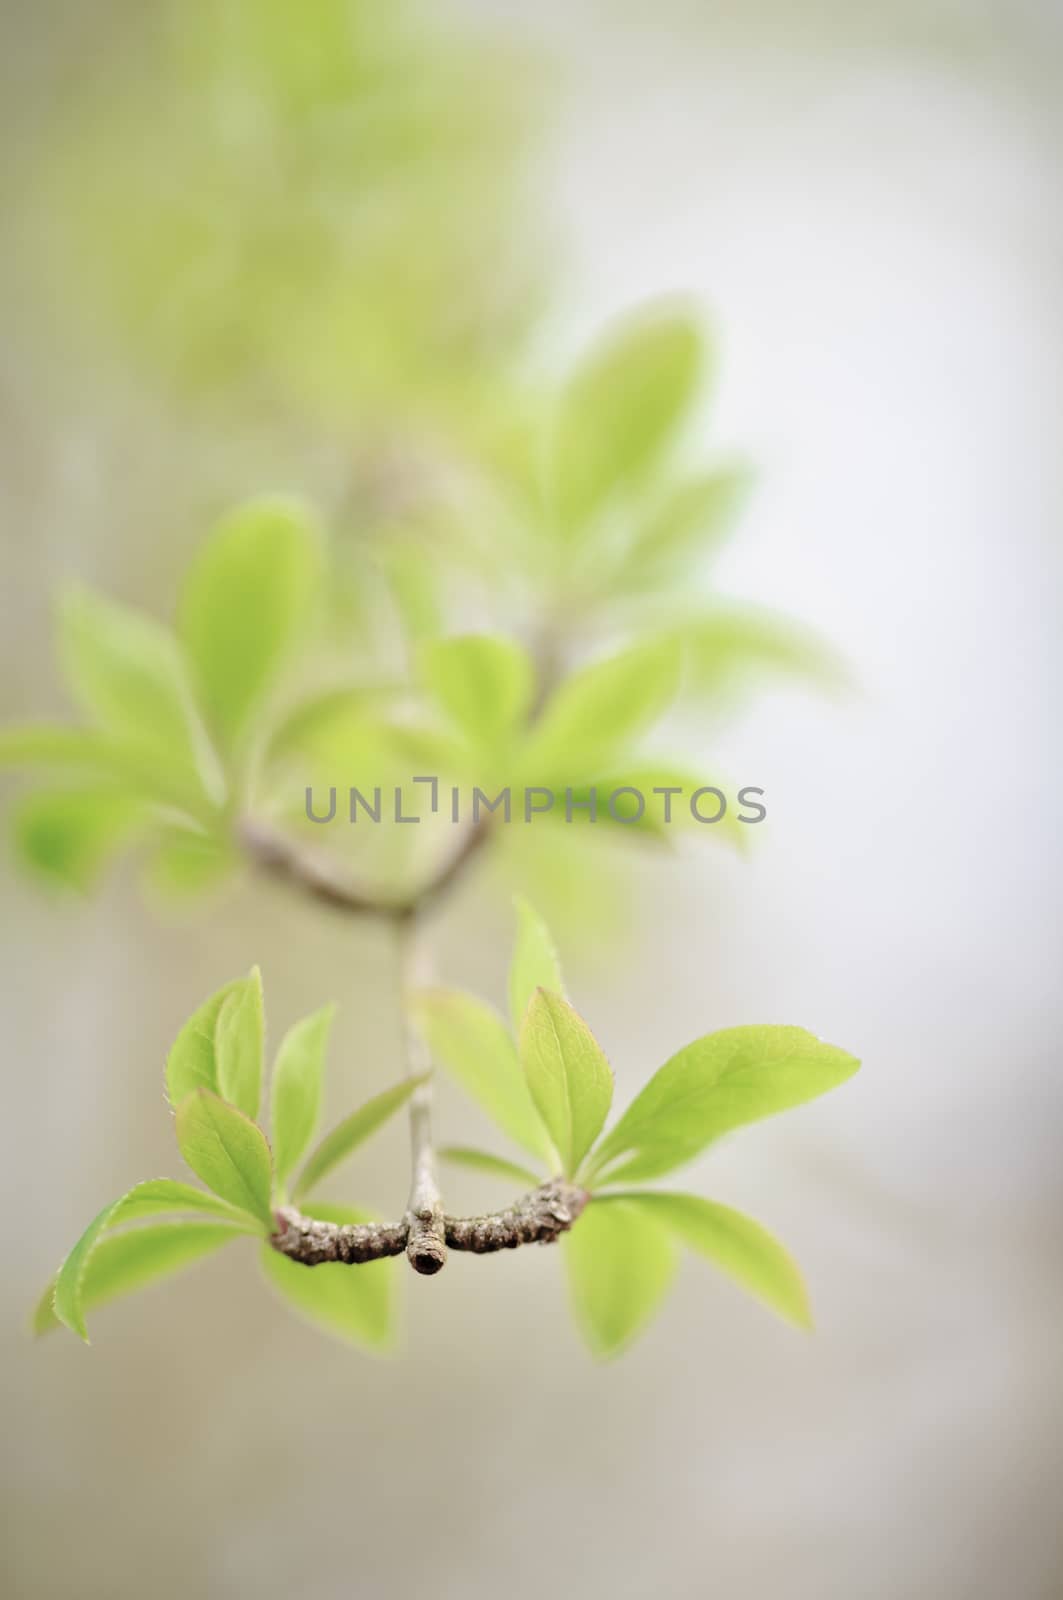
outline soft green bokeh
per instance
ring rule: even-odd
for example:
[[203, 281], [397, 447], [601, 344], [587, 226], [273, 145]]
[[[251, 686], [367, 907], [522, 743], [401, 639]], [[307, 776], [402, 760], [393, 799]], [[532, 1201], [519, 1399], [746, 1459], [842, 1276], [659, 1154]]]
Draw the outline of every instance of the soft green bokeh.
[[57, 300], [74, 327], [92, 326], [148, 377], [194, 404], [304, 416], [324, 428], [361, 422], [386, 435], [396, 414], [415, 412], [437, 421], [476, 416], [541, 295], [541, 271], [522, 222], [522, 155], [531, 102], [525, 61], [463, 35], [431, 6], [404, 0], [316, 0], [311, 10], [279, 0], [166, 0], [150, 7], [121, 4], [99, 20], [100, 41], [66, 88], [64, 103], [22, 168], [25, 231], [31, 241], [45, 220], [49, 249], [36, 268], [48, 272], [77, 260], [76, 286], [65, 273]]

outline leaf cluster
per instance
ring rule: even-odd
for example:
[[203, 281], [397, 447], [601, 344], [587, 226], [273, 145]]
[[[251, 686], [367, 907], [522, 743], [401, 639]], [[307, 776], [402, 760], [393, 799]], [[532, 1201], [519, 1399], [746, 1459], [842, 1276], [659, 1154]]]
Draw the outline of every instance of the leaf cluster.
[[[278, 1206], [315, 1195], [320, 1183], [404, 1104], [421, 1079], [407, 1078], [368, 1100], [314, 1144], [322, 1107], [326, 1054], [335, 1008], [326, 1006], [294, 1024], [283, 1036], [273, 1063], [269, 1094], [271, 1143], [258, 1119], [263, 1096], [264, 1014], [261, 977], [255, 968], [248, 977], [228, 983], [198, 1008], [179, 1032], [166, 1062], [166, 1083], [180, 1156], [206, 1189], [166, 1178], [139, 1183], [97, 1215], [67, 1256], [36, 1309], [33, 1327], [40, 1333], [61, 1323], [87, 1341], [86, 1314], [95, 1307], [188, 1266], [245, 1235], [260, 1239], [259, 1263], [266, 1282], [300, 1314], [324, 1329], [362, 1347], [380, 1350], [394, 1337], [394, 1263], [384, 1259], [356, 1272], [334, 1262], [309, 1270], [279, 1255], [269, 1244]], [[327, 1220], [358, 1223], [371, 1220], [367, 1212], [315, 1201], [315, 1214]]]
[[[543, 921], [528, 904], [518, 901], [518, 930], [509, 976], [509, 1019], [471, 995], [437, 988], [416, 992], [412, 1012], [432, 1055], [518, 1149], [521, 1159], [465, 1146], [445, 1146], [442, 1159], [530, 1190], [557, 1174], [588, 1191], [589, 1203], [562, 1245], [574, 1309], [588, 1346], [600, 1357], [618, 1353], [648, 1324], [671, 1283], [681, 1248], [703, 1256], [789, 1322], [808, 1327], [811, 1317], [801, 1274], [782, 1245], [758, 1223], [721, 1203], [688, 1193], [640, 1187], [683, 1166], [727, 1131], [813, 1099], [850, 1078], [859, 1065], [851, 1055], [794, 1027], [737, 1027], [705, 1036], [679, 1050], [658, 1070], [607, 1132], [614, 1087], [612, 1070], [593, 1033], [566, 997], [556, 948]], [[386, 1347], [394, 1334], [393, 1263], [299, 1265], [271, 1249], [276, 1210], [291, 1198], [305, 1204], [328, 1174], [402, 1106], [422, 1078], [408, 1078], [368, 1100], [311, 1148], [320, 1116], [326, 1049], [334, 1009], [326, 1006], [288, 1029], [275, 1055], [270, 1088], [271, 1145], [257, 1119], [262, 1096], [264, 1030], [261, 982], [257, 970], [212, 994], [185, 1023], [168, 1055], [166, 1080], [180, 1153], [204, 1189], [168, 1178], [142, 1182], [99, 1212], [66, 1258], [34, 1314], [38, 1333], [62, 1323], [87, 1340], [87, 1311], [192, 1263], [244, 1234], [259, 1238], [261, 1272], [279, 1294], [319, 1327], [373, 1350]], [[315, 1200], [315, 1216], [340, 1222], [368, 1221], [366, 1212]]]
[[[222, 518], [191, 561], [172, 627], [83, 588], [65, 594], [58, 615], [58, 656], [71, 695], [85, 719], [78, 725], [34, 723], [0, 729], [0, 765], [25, 768], [38, 782], [14, 812], [14, 837], [23, 860], [52, 880], [87, 890], [117, 853], [136, 847], [152, 892], [195, 894], [223, 882], [241, 862], [237, 821], [255, 807], [290, 829], [306, 828], [306, 786], [357, 780], [388, 795], [420, 770], [493, 797], [502, 787], [544, 788], [556, 797], [539, 844], [526, 828], [520, 844], [546, 860], [560, 845], [557, 820], [590, 821], [587, 793], [672, 786], [690, 791], [722, 779], [656, 748], [663, 729], [674, 739], [686, 712], [725, 697], [728, 683], [764, 666], [828, 678], [829, 660], [794, 628], [734, 607], [678, 613], [667, 597], [688, 593], [690, 572], [719, 546], [733, 500], [718, 476], [685, 477], [677, 451], [708, 356], [695, 322], [674, 309], [620, 324], [562, 388], [536, 434], [538, 471], [521, 482], [524, 565], [509, 563], [535, 601], [528, 625], [450, 634], [441, 615], [427, 628], [409, 624], [405, 668], [385, 670], [346, 648], [339, 662], [321, 647], [321, 621], [336, 572], [336, 553], [304, 505], [274, 496], [251, 501]], [[348, 854], [361, 848], [369, 871], [407, 883], [415, 829], [335, 829], [328, 845]], [[595, 834], [670, 837], [651, 807], [633, 822], [598, 806]], [[730, 810], [717, 828], [698, 829], [745, 846], [749, 835]], [[512, 499], [518, 474], [511, 462], [497, 471]], [[629, 591], [634, 605], [621, 616], [616, 606]], [[431, 835], [442, 850], [443, 822]]]
[[577, 1226], [561, 1241], [577, 1318], [591, 1349], [608, 1356], [624, 1348], [656, 1311], [672, 1280], [680, 1246], [702, 1255], [786, 1319], [807, 1327], [811, 1316], [800, 1273], [781, 1244], [759, 1224], [726, 1206], [691, 1194], [632, 1187], [673, 1173], [733, 1129], [805, 1103], [846, 1081], [859, 1067], [854, 1057], [798, 1027], [745, 1025], [708, 1034], [678, 1050], [656, 1071], [611, 1129], [605, 1129], [613, 1098], [613, 1071], [592, 1032], [565, 996], [555, 947], [540, 917], [525, 903], [518, 903], [518, 933], [509, 979], [510, 1016], [508, 1022], [484, 1002], [463, 992], [435, 988], [415, 996], [414, 1014], [436, 1060], [534, 1165], [530, 1167], [479, 1149], [447, 1147], [440, 1154], [455, 1164], [532, 1184], [559, 1173], [587, 1190], [592, 1198]]

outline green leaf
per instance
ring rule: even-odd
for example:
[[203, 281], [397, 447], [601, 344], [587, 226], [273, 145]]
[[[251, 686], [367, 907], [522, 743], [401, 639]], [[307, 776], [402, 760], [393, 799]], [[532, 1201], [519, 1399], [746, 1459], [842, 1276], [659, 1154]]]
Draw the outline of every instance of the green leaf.
[[82, 1288], [89, 1260], [95, 1247], [123, 1204], [124, 1197], [98, 1213], [64, 1260], [55, 1279], [54, 1308], [57, 1319], [88, 1343], [88, 1337], [82, 1302]]
[[[739, 809], [735, 799], [736, 787], [717, 774], [712, 777], [648, 760], [598, 778], [594, 784], [571, 785], [573, 826], [589, 825], [614, 834], [621, 829], [668, 845], [690, 835], [728, 844], [740, 854], [747, 854], [752, 842], [752, 826], [739, 820]], [[691, 805], [693, 795], [710, 785], [720, 790], [728, 799], [727, 811], [715, 822], [698, 822]], [[565, 790], [558, 790], [554, 799], [554, 817], [559, 821], [567, 815]], [[702, 795], [698, 802], [703, 815], [712, 815], [720, 803], [712, 797]], [[620, 790], [633, 790], [645, 800], [641, 815], [636, 799], [630, 794], [618, 795], [615, 802], [616, 817], [610, 809], [610, 798]], [[591, 789], [595, 791], [595, 821], [591, 825], [589, 808]], [[665, 788], [681, 791], [668, 797], [654, 791]]]
[[683, 621], [667, 634], [683, 652], [683, 693], [719, 702], [719, 698], [771, 675], [803, 680], [828, 691], [844, 689], [850, 678], [838, 655], [812, 630], [788, 618], [746, 607], [722, 606]]
[[230, 746], [237, 738], [305, 624], [322, 574], [320, 538], [307, 512], [297, 504], [274, 497], [252, 501], [232, 512], [219, 524], [195, 558], [187, 578], [179, 614], [179, 631], [197, 677], [199, 692], [214, 727]]
[[165, 762], [196, 770], [205, 747], [202, 730], [198, 728], [189, 669], [171, 632], [157, 622], [82, 588], [66, 594], [59, 611], [59, 655], [73, 695], [104, 729], [154, 748]]
[[487, 1152], [468, 1147], [446, 1146], [438, 1151], [440, 1159], [452, 1165], [456, 1165], [532, 1189], [539, 1187], [543, 1178], [530, 1169]]
[[592, 1172], [596, 1176], [621, 1156], [631, 1157], [609, 1176], [609, 1182], [641, 1180], [665, 1173], [696, 1155], [704, 1146], [727, 1131], [809, 1101], [849, 1079], [860, 1065], [854, 1057], [798, 1027], [745, 1025], [701, 1037], [675, 1054], [651, 1079], [596, 1151]]
[[543, 920], [524, 898], [517, 896], [514, 902], [518, 920], [517, 936], [508, 979], [510, 1009], [514, 1033], [518, 1035], [528, 1005], [535, 990], [541, 988], [563, 995], [564, 988], [558, 955], [551, 936]]
[[219, 1089], [215, 1029], [223, 1004], [246, 980], [235, 980], [226, 984], [200, 1006], [183, 1026], [168, 1056], [166, 1067], [167, 1094], [172, 1106], [176, 1108], [194, 1089], [202, 1087], [217, 1093]]
[[624, 558], [624, 571], [634, 588], [669, 577], [686, 577], [700, 559], [723, 543], [748, 495], [752, 475], [745, 468], [724, 468], [679, 482], [668, 490], [635, 537]]
[[685, 315], [659, 310], [621, 325], [579, 368], [565, 391], [556, 421], [552, 466], [553, 502], [562, 530], [578, 529], [601, 508], [612, 493], [645, 478], [659, 462], [690, 405], [698, 385], [702, 363], [702, 344], [696, 325]]
[[273, 1228], [273, 1218], [270, 1203], [272, 1170], [269, 1147], [260, 1129], [241, 1112], [208, 1090], [200, 1087], [185, 1097], [176, 1110], [176, 1135], [181, 1154], [189, 1166], [213, 1192]]
[[243, 1228], [245, 1220], [241, 1214], [188, 1185], [165, 1179], [158, 1179], [139, 1184], [98, 1213], [63, 1262], [55, 1280], [55, 1313], [57, 1318], [87, 1342], [83, 1300], [87, 1271], [96, 1249], [103, 1236], [121, 1223], [129, 1223], [164, 1212], [205, 1212], [226, 1218], [231, 1227]]
[[[801, 1328], [811, 1328], [812, 1320], [806, 1288], [796, 1263], [778, 1240], [758, 1223], [732, 1208], [689, 1194], [662, 1192], [636, 1192], [617, 1197], [657, 1220], [687, 1246], [704, 1256], [784, 1319]], [[613, 1196], [599, 1197], [612, 1203]]]
[[58, 724], [17, 724], [0, 729], [0, 768], [44, 768], [50, 771], [84, 773], [115, 782], [146, 798], [208, 821], [213, 817], [212, 807], [205, 801], [196, 777], [160, 763], [156, 750], [128, 738], [120, 738], [96, 729], [70, 727]]
[[330, 1131], [314, 1150], [304, 1166], [294, 1190], [295, 1199], [300, 1200], [356, 1148], [363, 1143], [399, 1110], [417, 1087], [431, 1075], [426, 1073], [404, 1080], [370, 1099]]
[[228, 1221], [231, 1225], [247, 1231], [249, 1219], [243, 1210], [236, 1209], [225, 1201], [183, 1182], [161, 1177], [139, 1183], [123, 1197], [108, 1224], [109, 1228], [162, 1214], [203, 1213]]
[[601, 1359], [619, 1354], [645, 1327], [658, 1310], [674, 1278], [678, 1255], [667, 1230], [643, 1209], [626, 1200], [601, 1204], [593, 1198], [572, 1230], [562, 1236], [561, 1243], [576, 1320], [592, 1352]]
[[565, 1175], [573, 1176], [599, 1134], [608, 1113], [614, 1088], [610, 1066], [585, 1022], [564, 999], [541, 988], [536, 990], [526, 1011], [520, 1034], [520, 1059], [532, 1098], [560, 1154]]
[[240, 866], [240, 858], [229, 842], [218, 835], [191, 829], [172, 827], [161, 830], [144, 867], [144, 881], [147, 887], [163, 898], [173, 900], [198, 895], [213, 888]]
[[377, 555], [377, 563], [384, 575], [405, 635], [411, 640], [421, 640], [434, 636], [443, 626], [444, 608], [438, 554], [435, 566], [425, 545], [413, 540], [397, 538], [380, 549]]
[[511, 1139], [537, 1159], [552, 1164], [554, 1157], [547, 1134], [528, 1089], [515, 1046], [503, 1021], [492, 1008], [468, 994], [439, 988], [419, 991], [412, 997], [411, 1013], [435, 1060]]
[[381, 683], [339, 687], [323, 691], [300, 702], [285, 714], [274, 729], [269, 739], [265, 758], [274, 761], [298, 753], [339, 730], [340, 734], [350, 728], [359, 729], [370, 716], [379, 712], [400, 692], [397, 684]]
[[677, 691], [679, 654], [674, 641], [660, 637], [631, 647], [580, 669], [562, 683], [547, 705], [523, 752], [521, 764], [530, 782], [544, 785], [596, 780], [603, 771], [624, 760], [638, 739], [664, 712]]
[[285, 1185], [315, 1133], [320, 1116], [327, 1044], [335, 1012], [335, 1006], [327, 1005], [292, 1026], [282, 1040], [273, 1069], [271, 1092], [271, 1128], [276, 1178], [279, 1186]]
[[237, 981], [223, 1001], [215, 1022], [214, 1037], [218, 1094], [253, 1120], [257, 1117], [260, 1102], [263, 1070], [264, 1034], [263, 996], [259, 969], [255, 967], [246, 979]]
[[147, 815], [144, 800], [118, 788], [105, 786], [41, 790], [23, 798], [14, 810], [13, 833], [17, 853], [34, 872], [83, 893], [93, 887], [115, 854], [143, 829]]
[[[394, 1260], [384, 1259], [353, 1266], [341, 1262], [323, 1263], [309, 1268], [264, 1245], [261, 1254], [261, 1268], [268, 1284], [302, 1317], [315, 1326], [358, 1347], [381, 1351], [394, 1343]], [[354, 1209], [315, 1204], [315, 1214], [323, 1220], [357, 1224], [372, 1220], [369, 1214]]]
[[[66, 1323], [87, 1342], [84, 1314], [107, 1302], [187, 1267], [240, 1236], [237, 1228], [214, 1223], [166, 1221], [99, 1238], [82, 1263], [76, 1321]], [[70, 1313], [70, 1302], [64, 1298], [64, 1318], [58, 1316], [56, 1306], [58, 1280], [47, 1288], [37, 1305], [32, 1322], [33, 1333], [39, 1335], [56, 1329]]]
[[535, 692], [535, 671], [528, 653], [512, 640], [482, 635], [472, 635], [436, 640], [422, 647], [419, 658], [421, 676], [429, 693], [472, 745], [489, 749], [506, 738], [527, 715]]

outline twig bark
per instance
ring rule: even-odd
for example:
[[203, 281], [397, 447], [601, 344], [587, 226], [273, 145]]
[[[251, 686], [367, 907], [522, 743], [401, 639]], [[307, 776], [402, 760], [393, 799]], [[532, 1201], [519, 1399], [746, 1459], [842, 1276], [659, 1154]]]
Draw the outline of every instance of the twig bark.
[[[589, 1199], [586, 1191], [562, 1179], [553, 1179], [502, 1210], [470, 1218], [440, 1216], [445, 1244], [454, 1250], [483, 1254], [533, 1243], [553, 1243], [577, 1221]], [[410, 1252], [411, 1235], [410, 1216], [399, 1223], [340, 1224], [307, 1218], [295, 1208], [287, 1207], [276, 1212], [278, 1228], [271, 1240], [274, 1249], [307, 1267], [330, 1262], [358, 1264]]]
[[291, 836], [263, 819], [247, 815], [239, 822], [237, 831], [240, 844], [257, 869], [345, 913], [396, 923], [436, 905], [447, 895], [472, 859], [483, 847], [489, 835], [489, 814], [485, 814], [464, 834], [460, 844], [431, 878], [408, 895], [395, 897], [379, 896], [365, 889], [333, 856]]

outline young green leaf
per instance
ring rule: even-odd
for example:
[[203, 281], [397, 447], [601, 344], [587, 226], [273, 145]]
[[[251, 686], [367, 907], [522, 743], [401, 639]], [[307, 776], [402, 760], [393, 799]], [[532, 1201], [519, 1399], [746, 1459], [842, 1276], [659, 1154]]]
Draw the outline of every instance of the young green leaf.
[[700, 558], [720, 545], [732, 527], [738, 511], [746, 499], [751, 482], [748, 470], [735, 467], [721, 469], [679, 482], [668, 490], [637, 534], [624, 558], [624, 571], [634, 588], [666, 578], [687, 576]]
[[88, 1268], [104, 1235], [120, 1224], [133, 1222], [161, 1213], [204, 1212], [221, 1217], [238, 1230], [246, 1231], [246, 1218], [239, 1212], [188, 1185], [165, 1179], [156, 1179], [139, 1184], [98, 1213], [62, 1263], [55, 1281], [55, 1313], [58, 1319], [87, 1342], [83, 1299]]
[[410, 1097], [414, 1090], [431, 1075], [427, 1073], [406, 1079], [370, 1099], [334, 1128], [317, 1146], [307, 1161], [294, 1188], [294, 1199], [301, 1200], [314, 1188], [342, 1161], [392, 1117]]
[[[595, 824], [605, 831], [623, 829], [666, 845], [694, 835], [727, 844], [743, 855], [749, 851], [756, 826], [739, 820], [739, 811], [732, 798], [736, 788], [717, 773], [712, 776], [648, 760], [598, 778], [596, 784]], [[716, 816], [721, 807], [717, 797], [703, 792], [711, 786], [728, 798], [727, 808], [715, 821], [697, 820]], [[589, 801], [590, 785], [573, 787], [573, 805]], [[566, 796], [562, 790], [555, 798], [555, 816], [565, 816]], [[590, 813], [586, 806], [573, 812], [574, 822], [587, 821]], [[635, 791], [635, 795], [617, 793], [622, 790]], [[645, 804], [640, 806], [635, 796], [641, 796]]]
[[405, 636], [412, 641], [428, 639], [439, 633], [445, 624], [444, 575], [450, 564], [444, 551], [413, 539], [392, 538], [381, 544], [376, 551], [376, 563], [385, 579]]
[[540, 987], [562, 995], [564, 990], [558, 955], [551, 936], [543, 920], [524, 898], [516, 896], [515, 905], [518, 921], [517, 936], [508, 979], [510, 1009], [514, 1033], [518, 1035], [529, 1002], [535, 990]]
[[313, 748], [317, 742], [339, 730], [340, 734], [352, 727], [356, 729], [387, 706], [388, 702], [398, 696], [401, 687], [396, 683], [384, 683], [362, 684], [324, 690], [298, 703], [288, 711], [273, 729], [265, 753], [266, 761], [275, 761]]
[[180, 609], [179, 631], [196, 674], [200, 695], [215, 727], [228, 745], [233, 744], [305, 623], [322, 574], [320, 535], [303, 507], [281, 499], [265, 498], [240, 507], [222, 521], [199, 552], [188, 575]]
[[528, 653], [512, 640], [482, 635], [471, 635], [435, 640], [422, 647], [419, 658], [421, 674], [427, 690], [472, 746], [490, 748], [506, 738], [527, 715], [535, 690], [535, 671]]
[[[83, 1320], [86, 1313], [109, 1301], [187, 1267], [240, 1236], [240, 1229], [216, 1223], [166, 1221], [99, 1238], [83, 1263], [75, 1322], [66, 1322], [88, 1342]], [[32, 1321], [33, 1332], [38, 1335], [52, 1331], [70, 1316], [70, 1301], [64, 1300], [64, 1317], [57, 1315], [56, 1302], [58, 1282], [48, 1286], [36, 1307]]]
[[281, 1042], [273, 1070], [271, 1092], [271, 1130], [276, 1178], [279, 1185], [285, 1185], [315, 1133], [320, 1116], [327, 1044], [336, 1008], [329, 1004], [293, 1025]]
[[46, 769], [50, 772], [86, 774], [94, 778], [105, 779], [146, 799], [187, 813], [209, 825], [213, 820], [213, 807], [205, 800], [196, 776], [159, 762], [157, 750], [129, 738], [116, 736], [97, 729], [37, 723], [0, 727], [0, 768]]
[[253, 1120], [257, 1117], [261, 1095], [263, 1068], [264, 1034], [263, 998], [260, 971], [256, 966], [246, 979], [237, 981], [223, 1001], [215, 1022], [214, 1039], [218, 1094]]
[[66, 594], [59, 611], [59, 653], [72, 693], [105, 730], [155, 748], [158, 759], [195, 771], [204, 748], [203, 731], [197, 728], [190, 674], [174, 636], [159, 623], [87, 590], [77, 589]]
[[413, 1016], [434, 1060], [476, 1101], [501, 1130], [535, 1158], [551, 1164], [554, 1158], [547, 1132], [533, 1102], [514, 1043], [502, 1019], [489, 1006], [467, 994], [443, 989], [426, 989], [414, 994], [411, 1005]]
[[668, 635], [682, 651], [684, 694], [715, 701], [771, 674], [798, 679], [831, 692], [846, 686], [849, 674], [837, 655], [814, 631], [788, 618], [746, 607], [720, 606], [678, 624]]
[[182, 1027], [168, 1056], [166, 1067], [167, 1094], [172, 1106], [176, 1108], [194, 1089], [202, 1087], [218, 1093], [219, 1088], [215, 1033], [218, 1018], [225, 1002], [247, 980], [235, 980], [226, 984], [199, 1007]]
[[214, 888], [241, 865], [241, 858], [227, 839], [203, 830], [173, 826], [159, 830], [144, 867], [143, 880], [148, 890], [167, 900], [181, 899], [203, 893]]
[[270, 1204], [272, 1171], [269, 1147], [260, 1129], [244, 1114], [208, 1090], [200, 1087], [187, 1096], [176, 1109], [176, 1135], [181, 1154], [189, 1166], [214, 1193], [272, 1228], [273, 1218]]
[[621, 325], [577, 370], [564, 394], [556, 422], [551, 474], [554, 508], [560, 527], [566, 531], [580, 529], [617, 489], [637, 483], [657, 465], [689, 407], [698, 384], [702, 362], [701, 338], [691, 319], [676, 312], [658, 310]]
[[144, 829], [149, 812], [142, 798], [118, 787], [103, 785], [70, 789], [47, 789], [25, 796], [15, 808], [13, 819], [13, 835], [18, 855], [36, 874], [83, 893], [92, 888], [114, 855]]
[[596, 781], [602, 772], [625, 760], [642, 734], [665, 711], [678, 686], [679, 652], [673, 640], [658, 638], [631, 647], [580, 669], [562, 683], [548, 704], [522, 754], [520, 763], [530, 782], [544, 785]]
[[440, 1159], [452, 1165], [461, 1166], [471, 1170], [531, 1189], [537, 1188], [544, 1180], [531, 1169], [489, 1153], [468, 1147], [446, 1146], [438, 1151]]
[[604, 1205], [593, 1199], [574, 1228], [562, 1237], [561, 1243], [576, 1320], [592, 1352], [601, 1359], [619, 1354], [653, 1318], [673, 1281], [678, 1255], [667, 1230], [643, 1209], [626, 1200]]
[[630, 1157], [609, 1175], [608, 1182], [642, 1180], [662, 1174], [692, 1158], [711, 1141], [729, 1130], [812, 1100], [847, 1080], [860, 1066], [856, 1058], [800, 1028], [783, 1026], [744, 1026], [709, 1034], [680, 1050], [654, 1075], [596, 1151], [591, 1174], [596, 1176], [620, 1157]]
[[56, 1318], [87, 1343], [88, 1337], [82, 1301], [82, 1290], [89, 1262], [95, 1248], [121, 1208], [126, 1196], [102, 1209], [89, 1225], [62, 1263], [55, 1282], [54, 1309]]
[[[380, 1352], [394, 1342], [394, 1261], [387, 1259], [366, 1263], [355, 1268], [339, 1262], [318, 1264], [311, 1270], [265, 1245], [261, 1253], [261, 1267], [267, 1283], [302, 1317], [310, 1323], [358, 1347]], [[315, 1204], [315, 1214], [328, 1222], [360, 1223], [372, 1220], [369, 1214], [354, 1209]]]
[[249, 1220], [245, 1211], [235, 1208], [225, 1201], [183, 1182], [161, 1177], [139, 1183], [124, 1196], [107, 1224], [107, 1228], [165, 1214], [172, 1216], [187, 1213], [205, 1214], [225, 1220], [233, 1226], [245, 1231], [249, 1230]]
[[560, 1155], [565, 1175], [572, 1177], [599, 1134], [609, 1110], [614, 1087], [610, 1066], [585, 1022], [564, 999], [541, 988], [536, 990], [527, 1008], [520, 1033], [520, 1059], [530, 1093]]
[[[629, 1193], [618, 1198], [657, 1220], [685, 1245], [707, 1258], [762, 1302], [796, 1326], [807, 1329], [813, 1326], [806, 1288], [796, 1263], [779, 1241], [756, 1221], [726, 1206], [689, 1194], [645, 1191]], [[600, 1200], [612, 1203], [613, 1196], [600, 1196]]]

